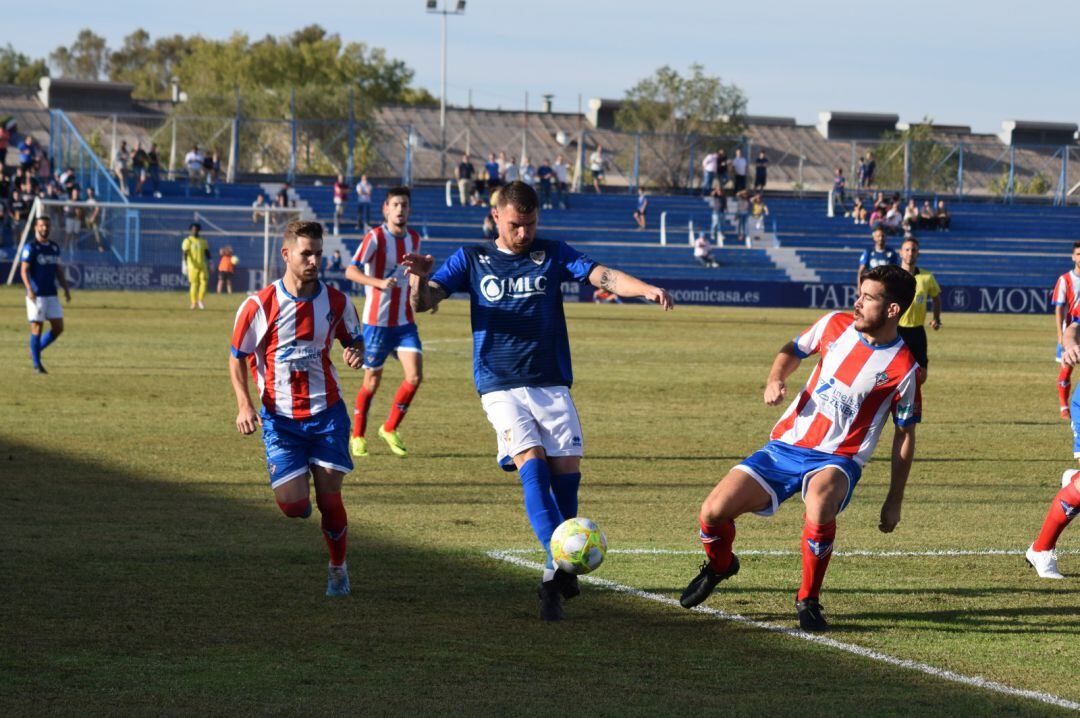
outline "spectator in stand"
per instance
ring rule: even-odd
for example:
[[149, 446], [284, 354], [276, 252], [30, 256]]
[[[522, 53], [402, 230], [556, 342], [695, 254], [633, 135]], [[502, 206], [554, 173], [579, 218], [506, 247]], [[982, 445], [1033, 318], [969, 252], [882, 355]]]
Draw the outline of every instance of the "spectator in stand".
[[708, 239], [702, 232], [697, 238], [694, 245], [694, 257], [702, 266], [710, 268], [717, 268], [719, 264], [712, 254], [712, 248]]
[[725, 149], [722, 148], [717, 151], [717, 181], [722, 188], [726, 188], [730, 178], [730, 162], [727, 156]]
[[[6, 159], [8, 147], [11, 140], [11, 133], [6, 123], [0, 125], [0, 174], [3, 174], [6, 169], [7, 165]], [[5, 199], [8, 195], [4, 195]]]
[[338, 174], [332, 187], [334, 210], [335, 225], [339, 226], [343, 217], [350, 188], [342, 174]]
[[874, 202], [874, 209], [880, 209], [883, 215], [887, 211], [889, 206], [889, 202], [885, 198], [883, 192], [878, 192], [875, 197]]
[[868, 223], [871, 231], [875, 231], [879, 228], [883, 229], [885, 217], [887, 209], [875, 205], [874, 210], [870, 213]]
[[604, 180], [606, 160], [603, 151], [602, 145], [598, 143], [595, 150], [590, 156], [589, 167], [592, 178], [592, 182], [597, 195], [601, 192], [600, 187]]
[[121, 140], [120, 145], [113, 158], [113, 164], [112, 168], [120, 188], [122, 194], [129, 195], [129, 189], [127, 183], [127, 178], [130, 159], [130, 154], [125, 140]]
[[903, 218], [902, 227], [905, 237], [911, 237], [913, 232], [919, 225], [919, 211], [915, 200], [910, 198], [905, 208]]
[[633, 213], [633, 217], [637, 224], [640, 231], [646, 229], [646, 214], [648, 201], [644, 187], [639, 187], [637, 199], [636, 208]]
[[345, 268], [342, 255], [340, 250], [335, 249], [332, 254], [329, 262], [327, 266], [327, 271], [336, 274], [344, 274]]
[[86, 227], [93, 235], [98, 252], [102, 252], [106, 251], [103, 241], [103, 234], [101, 229], [102, 209], [97, 201], [93, 188], [88, 186], [85, 191], [86, 197], [85, 202], [86, 206], [84, 214], [84, 222]]
[[258, 224], [264, 222], [264, 218], [265, 212], [263, 212], [268, 206], [264, 192], [260, 191], [252, 204], [252, 220], [253, 224]]
[[899, 201], [893, 201], [886, 212], [883, 223], [886, 232], [890, 235], [894, 235], [898, 234], [902, 231], [903, 217], [903, 213], [900, 207]]
[[568, 208], [567, 198], [569, 186], [569, 167], [563, 155], [559, 154], [556, 158], [555, 162], [552, 168], [555, 174], [555, 181], [556, 197], [558, 202], [559, 208], [564, 210]]
[[154, 198], [161, 198], [160, 185], [160, 175], [161, 167], [160, 160], [156, 145], [152, 143], [147, 154], [147, 173], [152, 189], [152, 194]]
[[867, 186], [866, 176], [867, 168], [866, 163], [864, 158], [860, 157], [857, 168], [857, 173], [858, 189], [865, 189]]
[[707, 196], [711, 194], [717, 171], [717, 162], [718, 156], [716, 152], [708, 152], [702, 160], [702, 170], [703, 174], [701, 186], [701, 194]]
[[769, 161], [764, 150], [760, 150], [755, 162], [755, 171], [754, 190], [760, 192], [765, 189], [767, 182], [767, 170]]
[[49, 155], [45, 150], [40, 150], [36, 167], [38, 176], [42, 184], [54, 183], [53, 180], [52, 167]]
[[371, 223], [371, 209], [373, 188], [366, 175], [362, 174], [355, 188], [357, 196], [358, 210], [357, 229], [362, 232], [366, 232]]
[[7, 258], [8, 250], [13, 244], [13, 237], [10, 214], [7, 209], [6, 202], [0, 200], [0, 258]]
[[736, 192], [736, 227], [738, 240], [740, 243], [745, 242], [747, 221], [750, 210], [749, 192], [744, 189]]
[[768, 208], [764, 201], [761, 192], [754, 195], [751, 203], [750, 212], [753, 221], [752, 230], [752, 234], [762, 234], [765, 230], [765, 218], [769, 213]]
[[727, 197], [726, 197], [723, 184], [717, 184], [710, 194], [709, 198], [711, 213], [710, 240], [723, 243], [722, 224], [723, 216], [727, 208]]
[[203, 164], [204, 190], [207, 195], [217, 195], [217, 186], [220, 176], [220, 158], [217, 151], [213, 150], [204, 157]]
[[863, 179], [866, 180], [862, 186], [868, 189], [872, 187], [875, 181], [876, 161], [871, 151], [868, 151], [865, 156], [863, 165], [865, 172]]
[[197, 146], [193, 146], [191, 150], [185, 155], [184, 161], [188, 179], [185, 195], [190, 195], [191, 188], [199, 185], [202, 181], [202, 176], [204, 169], [204, 158]]
[[923, 204], [919, 214], [919, 228], [924, 229], [933, 229], [936, 225], [936, 216], [930, 201], [926, 200]]
[[462, 156], [462, 159], [455, 169], [455, 178], [458, 186], [459, 194], [459, 199], [461, 206], [467, 206], [472, 191], [475, 169], [467, 153]]
[[31, 171], [37, 162], [38, 156], [38, 146], [32, 135], [25, 135], [18, 145], [19, 155], [19, 166], [25, 171]]
[[[290, 185], [287, 181], [282, 183], [282, 185], [275, 196], [274, 207], [284, 209], [288, 208], [292, 206], [292, 201], [290, 195]], [[289, 222], [289, 215], [285, 213], [276, 212], [271, 214], [271, 222], [275, 225], [282, 221]]]
[[552, 181], [555, 175], [549, 160], [544, 160], [537, 169], [537, 176], [540, 192], [541, 209], [552, 209], [551, 198]]
[[489, 153], [487, 161], [484, 166], [485, 172], [487, 176], [487, 184], [489, 205], [491, 203], [491, 195], [502, 185], [501, 176], [501, 166], [494, 153]]
[[513, 162], [507, 162], [504, 167], [500, 161], [501, 169], [501, 175], [503, 184], [509, 184], [518, 180], [520, 175], [518, 165]]
[[949, 212], [946, 208], [944, 200], [939, 200], [938, 203], [935, 215], [936, 221], [936, 229], [944, 231], [948, 231], [950, 229], [951, 219]]
[[[84, 208], [78, 205], [67, 204], [63, 206], [62, 210], [64, 218], [64, 233], [63, 237], [64, 249], [69, 250], [74, 250], [80, 232], [82, 228], [82, 223], [84, 212]], [[73, 188], [70, 192], [67, 197], [71, 202], [80, 202], [80, 194], [78, 188]]]
[[536, 169], [528, 157], [523, 157], [519, 166], [519, 176], [521, 181], [527, 184], [535, 189], [537, 179], [536, 174]]
[[70, 191], [78, 186], [76, 176], [73, 168], [69, 167], [64, 169], [58, 177], [58, 181], [64, 192], [70, 194]]
[[217, 266], [217, 271], [218, 277], [216, 291], [219, 295], [224, 291], [229, 294], [233, 294], [233, 288], [232, 283], [234, 276], [237, 262], [231, 246], [227, 245], [219, 249], [219, 262]]
[[21, 236], [28, 214], [32, 201], [32, 197], [24, 193], [18, 186], [12, 193], [10, 203], [11, 219], [13, 231], [16, 236]]
[[739, 192], [745, 190], [747, 186], [747, 179], [748, 161], [743, 155], [741, 149], [736, 149], [735, 156], [731, 161], [731, 166], [734, 176], [734, 190], [737, 197]]
[[149, 160], [147, 152], [141, 147], [141, 143], [137, 141], [134, 146], [131, 157], [132, 179], [134, 180], [135, 186], [133, 194], [137, 197], [142, 195], [144, 185], [148, 177], [148, 168]]
[[851, 216], [846, 207], [846, 179], [841, 168], [837, 167], [834, 171], [833, 193], [834, 207], [838, 207], [845, 217]]
[[887, 264], [900, 265], [900, 258], [896, 251], [890, 248], [886, 244], [885, 232], [881, 227], [872, 231], [873, 246], [862, 253], [860, 257], [856, 287], [861, 286], [863, 274], [873, 268]]
[[513, 163], [509, 162], [507, 159], [504, 151], [499, 151], [497, 162], [498, 166], [498, 176], [500, 180], [500, 184], [507, 184], [510, 182], [507, 178], [507, 172], [509, 168]]
[[484, 219], [482, 225], [482, 235], [485, 240], [494, 241], [498, 236], [498, 230], [495, 222], [490, 213], [484, 215]]

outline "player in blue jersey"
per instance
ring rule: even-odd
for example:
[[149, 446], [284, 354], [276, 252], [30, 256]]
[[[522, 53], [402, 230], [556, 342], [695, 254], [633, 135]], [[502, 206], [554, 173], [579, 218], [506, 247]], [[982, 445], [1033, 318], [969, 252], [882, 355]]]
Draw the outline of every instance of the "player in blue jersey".
[[886, 245], [885, 230], [879, 226], [872, 231], [873, 246], [863, 251], [860, 257], [856, 287], [861, 286], [863, 274], [873, 268], [887, 264], [900, 265], [900, 258], [896, 251]]
[[549, 621], [563, 618], [562, 600], [580, 593], [576, 577], [553, 568], [549, 546], [552, 533], [563, 520], [577, 516], [583, 438], [577, 412], [569, 392], [573, 379], [561, 284], [567, 281], [586, 282], [623, 297], [640, 297], [670, 310], [675, 303], [665, 290], [599, 264], [563, 242], [536, 238], [540, 200], [531, 186], [517, 180], [503, 187], [492, 211], [499, 233], [496, 240], [460, 248], [432, 275], [433, 257], [407, 254], [402, 264], [410, 270], [411, 300], [415, 311], [428, 311], [454, 292], [466, 292], [470, 295], [473, 338], [474, 376], [481, 403], [497, 435], [499, 464], [505, 471], [518, 471], [524, 492], [525, 508], [533, 530], [548, 556], [539, 592], [541, 618]]
[[[57, 296], [57, 283], [62, 288], [67, 302], [71, 299], [69, 287], [60, 259], [61, 250], [57, 243], [49, 240], [51, 223], [48, 217], [42, 216], [36, 219], [34, 226], [35, 238], [24, 247], [20, 256], [21, 277], [26, 289], [26, 303], [28, 320], [30, 324], [30, 352], [35, 373], [47, 374], [41, 360], [42, 352], [60, 336], [64, 328], [62, 307]], [[51, 329], [42, 336], [43, 325], [47, 319]]]

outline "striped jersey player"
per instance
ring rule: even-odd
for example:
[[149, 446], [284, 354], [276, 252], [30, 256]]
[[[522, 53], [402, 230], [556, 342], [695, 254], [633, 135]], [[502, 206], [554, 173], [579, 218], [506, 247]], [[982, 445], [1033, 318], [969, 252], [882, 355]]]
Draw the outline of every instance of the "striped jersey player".
[[371, 403], [380, 384], [383, 367], [388, 356], [393, 353], [402, 365], [404, 377], [395, 394], [387, 421], [378, 428], [378, 436], [386, 441], [392, 453], [403, 458], [408, 455], [398, 430], [422, 380], [422, 348], [409, 299], [409, 290], [403, 263], [405, 255], [418, 253], [420, 245], [420, 234], [407, 226], [411, 208], [411, 194], [408, 187], [394, 187], [389, 190], [383, 205], [384, 223], [372, 229], [365, 235], [346, 272], [346, 277], [365, 287], [365, 301], [362, 315], [363, 335], [366, 348], [364, 360], [364, 381], [355, 399], [354, 422], [350, 446], [354, 456], [367, 456], [366, 427]]
[[918, 364], [898, 333], [898, 322], [913, 300], [916, 289], [914, 277], [896, 265], [881, 265], [864, 273], [853, 313], [829, 313], [778, 351], [767, 380], [764, 396], [766, 404], [777, 405], [787, 394], [785, 382], [804, 359], [817, 353], [820, 357], [807, 382], [775, 426], [768, 444], [729, 471], [703, 503], [700, 513], [700, 533], [707, 558], [698, 575], [683, 592], [679, 602], [688, 609], [706, 600], [719, 581], [737, 574], [740, 563], [732, 551], [737, 516], [750, 512], [769, 517], [777, 511], [779, 504], [799, 492], [806, 507], [801, 546], [803, 575], [795, 603], [801, 629], [816, 632], [827, 629], [818, 596], [833, 547], [837, 515], [847, 506], [890, 414], [896, 426], [890, 489], [881, 511], [880, 531], [891, 532], [899, 522], [903, 493], [914, 456]]
[[[330, 557], [326, 596], [348, 595], [350, 589], [346, 564], [347, 516], [340, 494], [343, 476], [354, 468], [348, 453], [349, 419], [330, 354], [335, 339], [344, 347], [343, 360], [352, 368], [359, 369], [363, 360], [363, 345], [358, 316], [348, 296], [318, 280], [322, 250], [322, 225], [316, 222], [294, 221], [286, 226], [281, 252], [286, 269], [283, 277], [244, 301], [237, 313], [231, 342], [230, 377], [238, 404], [237, 429], [248, 436], [261, 424], [271, 489], [282, 512], [288, 517], [307, 518], [311, 514], [308, 474], [313, 478], [322, 529]], [[257, 413], [248, 391], [248, 369], [255, 378], [261, 403], [261, 410]]]
[[1066, 420], [1071, 420], [1069, 399], [1071, 388], [1071, 380], [1072, 366], [1062, 361], [1063, 341], [1063, 333], [1068, 326], [1080, 318], [1080, 240], [1073, 244], [1072, 254], [1073, 268], [1058, 278], [1053, 289], [1052, 300], [1054, 306], [1057, 332], [1057, 342], [1056, 359], [1060, 364], [1058, 383], [1058, 391], [1061, 417]]

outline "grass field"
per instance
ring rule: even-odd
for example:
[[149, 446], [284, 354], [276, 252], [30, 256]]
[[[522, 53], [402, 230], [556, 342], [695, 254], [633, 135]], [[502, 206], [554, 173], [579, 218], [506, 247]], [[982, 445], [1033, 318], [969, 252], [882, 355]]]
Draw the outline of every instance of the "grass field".
[[[228, 335], [239, 297], [211, 297], [206, 312], [190, 313], [181, 294], [75, 293], [64, 336], [45, 353], [48, 377], [30, 373], [21, 290], [0, 290], [0, 358], [7, 379], [0, 416], [0, 602], [0, 714], [159, 714], [576, 715], [1048, 715], [1068, 708], [955, 682], [710, 614], [686, 611], [644, 596], [587, 584], [558, 625], [536, 619], [535, 572], [488, 555], [493, 550], [521, 549], [510, 558], [538, 561], [516, 478], [495, 468], [495, 440], [472, 386], [467, 304], [454, 301], [421, 320], [427, 379], [401, 431], [412, 455], [396, 460], [371, 432], [373, 452], [346, 481], [353, 596], [342, 601], [324, 598], [325, 553], [316, 522], [281, 517], [267, 488], [260, 440], [237, 435], [226, 367]], [[837, 642], [1079, 703], [1080, 531], [1067, 529], [1061, 545], [1065, 582], [1040, 581], [1018, 555], [983, 555], [985, 549], [1023, 550], [1035, 535], [1063, 470], [1072, 466], [1069, 427], [1057, 417], [1050, 317], [950, 316], [931, 340], [932, 365], [915, 464], [899, 529], [889, 536], [875, 530], [888, 479], [889, 429], [840, 523], [836, 550], [868, 553], [834, 558], [822, 598]], [[656, 307], [569, 305], [577, 400], [587, 439], [581, 511], [604, 527], [613, 552], [596, 575], [619, 586], [674, 599], [700, 565], [695, 518], [701, 499], [729, 467], [760, 446], [780, 411], [760, 402], [764, 376], [777, 348], [816, 317], [817, 312], [681, 307], [665, 317]], [[793, 499], [773, 518], [740, 520], [736, 552], [745, 551], [742, 570], [704, 605], [770, 625], [793, 628], [801, 509]], [[401, 370], [388, 367], [371, 423], [382, 421]], [[880, 556], [875, 552], [976, 551], [960, 556]], [[341, 369], [350, 404], [360, 376]]]

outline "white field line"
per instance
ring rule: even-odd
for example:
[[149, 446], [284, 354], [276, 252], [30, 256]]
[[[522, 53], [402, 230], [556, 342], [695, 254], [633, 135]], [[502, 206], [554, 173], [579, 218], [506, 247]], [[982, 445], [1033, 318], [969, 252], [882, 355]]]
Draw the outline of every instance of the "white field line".
[[[839, 556], [876, 558], [995, 556], [1024, 556], [1026, 549], [942, 549], [940, 550], [905, 551], [880, 551], [862, 550], [834, 551], [833, 555]], [[633, 548], [629, 549], [608, 549], [607, 554], [640, 555], [703, 555], [702, 549], [690, 550], [654, 548]], [[770, 557], [799, 556], [801, 552], [794, 550], [739, 550], [735, 552], [740, 556], [766, 556]], [[497, 552], [508, 555], [521, 555], [537, 553], [540, 549], [505, 549]], [[1058, 555], [1080, 554], [1080, 549], [1058, 549]]]
[[[916, 671], [951, 682], [975, 687], [1010, 696], [1024, 698], [1080, 712], [1080, 703], [1047, 693], [1017, 688], [976, 676], [968, 676], [920, 662], [896, 657], [874, 650], [776, 624], [756, 620], [722, 610], [700, 605], [688, 610], [716, 618], [803, 640], [897, 667]], [[639, 589], [594, 576], [581, 576], [580, 580], [591, 585], [684, 610], [679, 604], [677, 599]], [[488, 557], [521, 567], [539, 571], [543, 569], [542, 564], [520, 558], [520, 550], [510, 551], [487, 551]]]

